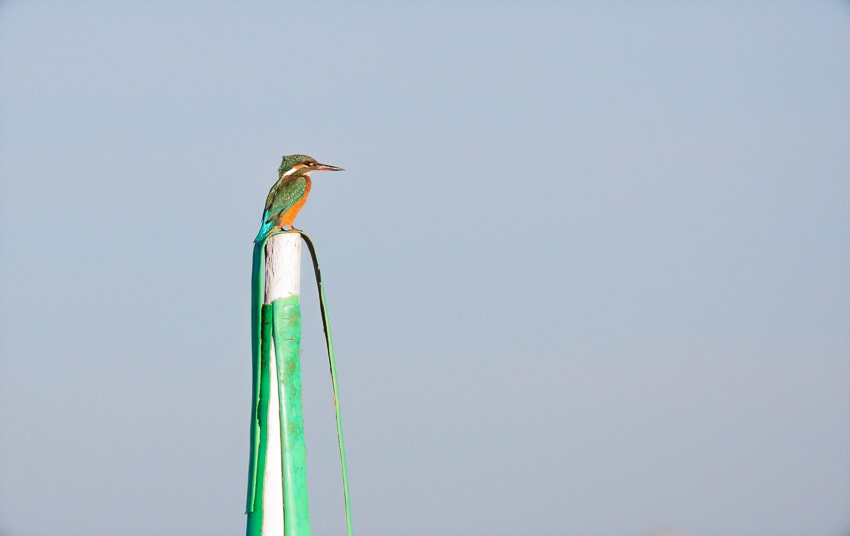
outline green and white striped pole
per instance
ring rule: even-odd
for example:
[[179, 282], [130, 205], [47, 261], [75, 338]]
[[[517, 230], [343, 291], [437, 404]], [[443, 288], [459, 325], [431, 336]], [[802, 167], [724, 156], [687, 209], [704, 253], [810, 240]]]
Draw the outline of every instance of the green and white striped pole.
[[300, 343], [301, 331], [300, 296], [301, 264], [301, 235], [297, 233], [275, 234], [255, 245], [253, 278], [254, 384], [254, 406], [252, 410], [251, 458], [249, 477], [247, 513], [247, 536], [310, 536], [310, 530], [306, 470], [306, 453], [301, 395]]
[[310, 536], [306, 467], [306, 453], [301, 392], [300, 346], [301, 330], [300, 300], [301, 262], [301, 239], [307, 244], [312, 260], [317, 285], [331, 379], [341, 467], [346, 522], [349, 536], [353, 536], [346, 458], [342, 431], [341, 408], [333, 346], [320, 268], [312, 240], [300, 230], [282, 232], [258, 239], [254, 245], [252, 282], [252, 402], [247, 509], [247, 536]]

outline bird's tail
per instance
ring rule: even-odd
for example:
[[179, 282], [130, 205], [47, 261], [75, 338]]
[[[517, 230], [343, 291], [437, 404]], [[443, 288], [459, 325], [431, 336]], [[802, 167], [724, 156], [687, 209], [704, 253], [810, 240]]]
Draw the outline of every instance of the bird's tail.
[[268, 236], [271, 232], [274, 227], [274, 223], [270, 221], [265, 221], [265, 219], [255, 239], [255, 244], [263, 242]]

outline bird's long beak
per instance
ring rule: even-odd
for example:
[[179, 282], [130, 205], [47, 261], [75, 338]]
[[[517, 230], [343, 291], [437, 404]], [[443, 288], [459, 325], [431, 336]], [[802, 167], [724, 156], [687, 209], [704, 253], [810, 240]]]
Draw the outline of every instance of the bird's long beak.
[[313, 170], [318, 170], [340, 171], [342, 171], [345, 169], [343, 168], [329, 165], [318, 163], [314, 166]]

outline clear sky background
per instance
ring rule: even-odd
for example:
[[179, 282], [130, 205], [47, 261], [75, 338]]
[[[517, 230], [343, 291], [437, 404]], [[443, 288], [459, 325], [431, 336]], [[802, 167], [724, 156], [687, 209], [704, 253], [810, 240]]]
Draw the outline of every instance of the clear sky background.
[[[356, 532], [361, 536], [510, 534], [636, 536], [672, 529], [693, 536], [848, 536], [850, 522], [850, 3], [841, 1], [663, 2], [433, 2], [412, 7], [390, 2], [5, 2], [0, 8], [0, 535], [230, 535], [243, 533], [250, 394], [249, 286], [252, 243], [281, 155], [302, 151], [348, 171], [316, 175], [311, 199], [297, 221], [318, 243], [338, 353]], [[303, 349], [313, 533], [341, 535], [344, 527], [327, 368], [312, 282], [305, 271]]]

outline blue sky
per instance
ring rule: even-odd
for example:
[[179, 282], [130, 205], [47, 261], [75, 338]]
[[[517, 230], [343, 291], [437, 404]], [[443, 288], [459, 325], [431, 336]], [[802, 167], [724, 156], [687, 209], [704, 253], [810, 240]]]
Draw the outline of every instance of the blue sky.
[[[251, 245], [281, 154], [303, 152], [348, 171], [315, 176], [313, 192], [297, 223], [316, 240], [325, 276], [340, 370], [357, 534], [539, 534], [638, 535], [669, 529], [692, 535], [846, 535], [850, 529], [850, 277], [850, 7], [847, 2], [645, 3], [467, 2], [404, 6], [388, 2], [287, 4], [48, 2], [6, 1], [0, 9], [0, 535], [231, 534], [243, 532], [250, 388], [249, 288]], [[330, 391], [315, 297], [305, 290], [303, 349], [311, 504], [315, 534], [339, 533], [344, 525], [335, 457]]]

